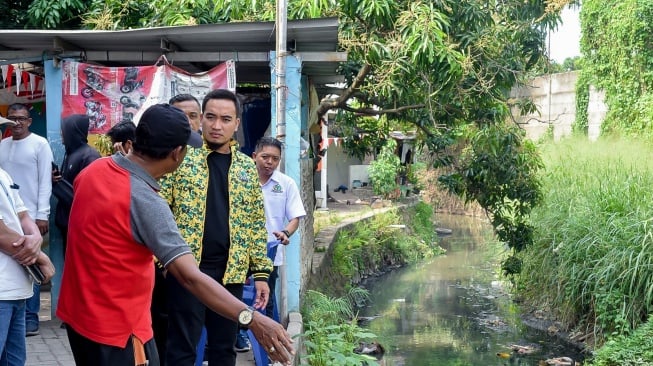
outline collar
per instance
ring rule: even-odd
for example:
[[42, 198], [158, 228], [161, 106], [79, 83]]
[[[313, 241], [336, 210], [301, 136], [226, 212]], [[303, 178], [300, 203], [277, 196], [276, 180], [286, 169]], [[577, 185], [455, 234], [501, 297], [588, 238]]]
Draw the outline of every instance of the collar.
[[261, 184], [261, 187], [263, 187], [267, 185], [271, 182], [279, 183], [280, 181], [280, 174], [281, 174], [276, 168], [268, 180], [263, 184]]
[[110, 157], [117, 164], [131, 173], [135, 175], [147, 183], [151, 187], [156, 191], [160, 191], [160, 187], [157, 181], [146, 171], [139, 165], [126, 158], [126, 157], [119, 153], [116, 153]]

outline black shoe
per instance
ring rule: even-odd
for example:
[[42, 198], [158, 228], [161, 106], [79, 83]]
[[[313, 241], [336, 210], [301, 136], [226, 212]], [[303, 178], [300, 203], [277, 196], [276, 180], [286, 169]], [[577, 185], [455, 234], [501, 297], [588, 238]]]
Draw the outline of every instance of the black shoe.
[[34, 328], [26, 330], [26, 337], [29, 337], [39, 335], [39, 328], [37, 327], [38, 328]]

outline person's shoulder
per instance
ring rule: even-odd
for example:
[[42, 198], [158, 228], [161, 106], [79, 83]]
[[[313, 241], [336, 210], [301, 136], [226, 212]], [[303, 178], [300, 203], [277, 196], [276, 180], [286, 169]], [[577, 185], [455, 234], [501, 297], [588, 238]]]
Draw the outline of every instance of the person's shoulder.
[[277, 170], [273, 174], [272, 178], [285, 185], [292, 185], [295, 183], [294, 179], [284, 173], [281, 172]]
[[27, 137], [27, 139], [31, 140], [33, 142], [40, 144], [40, 145], [45, 144], [49, 145], [47, 140], [46, 138], [42, 136], [32, 132]]

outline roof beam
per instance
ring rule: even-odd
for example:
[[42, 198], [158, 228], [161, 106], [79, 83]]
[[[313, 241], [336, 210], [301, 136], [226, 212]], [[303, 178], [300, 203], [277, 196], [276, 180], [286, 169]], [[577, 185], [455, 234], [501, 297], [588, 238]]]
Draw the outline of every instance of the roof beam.
[[321, 85], [330, 84], [341, 83], [346, 81], [344, 75], [312, 75], [314, 76], [310, 76], [310, 80], [315, 84]]
[[68, 51], [80, 51], [83, 49], [82, 48], [61, 38], [61, 37], [56, 36], [54, 37], [53, 38], [53, 51], [56, 53], [62, 53]]
[[297, 52], [294, 54], [299, 57], [301, 61], [306, 62], [343, 62], [347, 61], [347, 52]]
[[[220, 62], [229, 60], [233, 60], [239, 62], [269, 62], [269, 52], [171, 52], [166, 54], [166, 58], [171, 61], [175, 60], [181, 62]], [[161, 56], [162, 52], [138, 51], [94, 51], [86, 50], [86, 60], [100, 62], [108, 62], [112, 61], [121, 62], [127, 62], [132, 61], [145, 62], [149, 60], [155, 61]], [[342, 62], [347, 60], [347, 53], [343, 52], [303, 52], [297, 54], [302, 61], [309, 62]]]
[[160, 40], [160, 49], [165, 52], [174, 52], [180, 49], [175, 43], [163, 37]]

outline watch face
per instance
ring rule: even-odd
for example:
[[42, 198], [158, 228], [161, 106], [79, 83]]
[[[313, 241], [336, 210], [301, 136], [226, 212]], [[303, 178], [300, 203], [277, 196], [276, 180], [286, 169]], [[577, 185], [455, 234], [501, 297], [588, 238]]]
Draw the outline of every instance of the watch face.
[[238, 320], [241, 325], [247, 325], [251, 322], [253, 317], [253, 312], [248, 309], [244, 309], [246, 310], [243, 310], [239, 313]]

